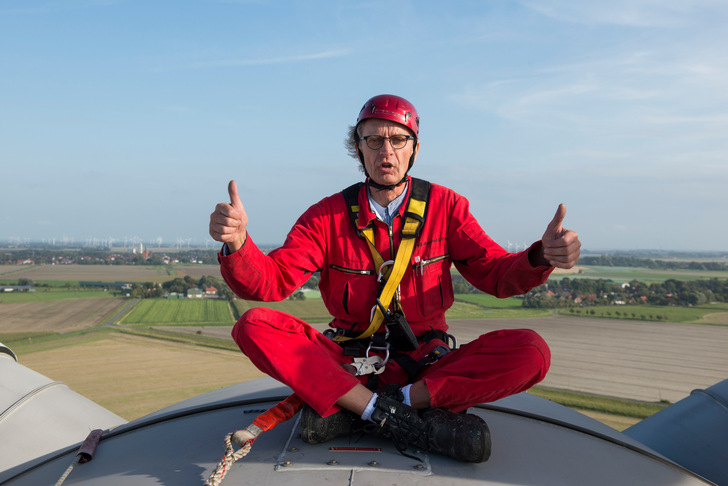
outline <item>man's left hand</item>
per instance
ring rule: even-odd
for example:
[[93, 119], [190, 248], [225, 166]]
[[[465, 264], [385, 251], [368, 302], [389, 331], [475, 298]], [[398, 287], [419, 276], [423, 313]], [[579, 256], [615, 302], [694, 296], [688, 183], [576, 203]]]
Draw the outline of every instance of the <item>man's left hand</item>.
[[543, 255], [538, 255], [539, 264], [553, 266], [558, 268], [569, 269], [575, 266], [579, 258], [581, 245], [577, 233], [562, 226], [566, 213], [566, 208], [564, 204], [560, 204], [553, 219], [549, 224], [542, 238]]

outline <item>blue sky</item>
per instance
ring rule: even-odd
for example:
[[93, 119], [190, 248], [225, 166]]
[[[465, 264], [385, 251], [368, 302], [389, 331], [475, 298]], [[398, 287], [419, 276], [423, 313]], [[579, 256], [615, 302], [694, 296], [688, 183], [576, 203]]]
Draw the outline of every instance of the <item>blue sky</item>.
[[342, 140], [365, 100], [378, 93], [394, 93], [412, 100], [421, 116], [421, 150], [412, 174], [453, 188], [471, 200], [471, 210], [493, 239], [513, 249], [539, 239], [561, 201], [567, 205], [566, 227], [577, 230], [586, 249], [728, 250], [728, 2], [721, 0], [565, 0], [441, 2], [263, 1], [0, 0], [0, 240], [102, 239], [208, 243], [207, 222], [216, 202], [227, 200], [226, 181], [235, 178], [250, 219], [249, 232], [259, 244], [278, 244], [305, 208], [361, 178], [355, 161], [346, 155]]

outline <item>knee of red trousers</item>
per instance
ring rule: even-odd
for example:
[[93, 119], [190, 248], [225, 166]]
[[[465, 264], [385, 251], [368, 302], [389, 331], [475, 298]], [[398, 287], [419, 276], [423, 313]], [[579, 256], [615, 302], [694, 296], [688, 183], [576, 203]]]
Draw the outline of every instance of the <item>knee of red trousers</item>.
[[532, 385], [542, 381], [545, 377], [550, 367], [551, 361], [551, 354], [550, 349], [547, 343], [539, 334], [532, 330], [528, 329], [519, 329], [515, 331], [521, 334], [521, 338], [530, 348], [531, 352], [529, 361], [533, 369], [534, 381]]
[[494, 331], [481, 336], [440, 360], [428, 370], [423, 378], [430, 392], [432, 406], [443, 406], [458, 412], [478, 403], [494, 401], [526, 390], [544, 379], [549, 369], [551, 354], [547, 344], [536, 332], [526, 329]]
[[547, 343], [539, 334], [530, 329], [507, 329], [488, 333], [479, 337], [485, 347], [503, 347], [513, 351], [514, 355], [519, 361], [519, 365], [523, 374], [532, 376], [528, 388], [544, 379], [550, 367], [551, 361], [551, 353]]
[[256, 334], [256, 326], [250, 324], [256, 322], [261, 322], [266, 320], [267, 313], [267, 309], [256, 307], [258, 308], [252, 308], [243, 313], [234, 326], [231, 332], [232, 337], [243, 353], [247, 354], [245, 350], [245, 344], [249, 342], [251, 338], [250, 334]]
[[291, 334], [307, 334], [308, 325], [294, 316], [275, 310], [263, 307], [254, 307], [243, 313], [231, 331], [232, 337], [242, 352], [250, 357], [250, 352], [257, 354], [255, 349], [264, 346], [270, 346], [270, 342], [279, 342], [281, 338]]

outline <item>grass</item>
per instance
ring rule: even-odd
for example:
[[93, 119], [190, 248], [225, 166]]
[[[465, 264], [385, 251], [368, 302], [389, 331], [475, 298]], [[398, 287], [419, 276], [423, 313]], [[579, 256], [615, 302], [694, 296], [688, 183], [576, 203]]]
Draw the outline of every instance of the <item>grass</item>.
[[550, 315], [551, 311], [547, 309], [531, 309], [511, 307], [495, 307], [491, 308], [477, 303], [465, 300], [470, 298], [473, 294], [456, 294], [456, 300], [453, 305], [446, 313], [446, 319], [473, 319], [506, 318], [518, 318], [541, 317]]
[[671, 404], [667, 402], [661, 402], [657, 403], [649, 402], [642, 402], [609, 397], [598, 396], [579, 392], [559, 390], [536, 386], [530, 389], [529, 393], [565, 406], [570, 408], [588, 411], [592, 411], [612, 415], [642, 419], [646, 418], [662, 410]]
[[251, 308], [256, 307], [265, 307], [287, 313], [310, 323], [323, 323], [330, 322], [332, 318], [322, 300], [317, 299], [295, 300], [286, 300], [278, 302], [256, 302], [237, 299], [233, 301], [234, 310], [236, 319], [246, 311]]
[[173, 300], [163, 299], [142, 299], [122, 321], [123, 324], [134, 325], [168, 324], [175, 325], [230, 325], [232, 321], [228, 300], [210, 299], [177, 299]]
[[0, 342], [6, 344], [21, 342], [31, 342], [35, 339], [39, 339], [57, 335], [57, 333], [48, 331], [46, 332], [0, 332]]
[[522, 299], [513, 297], [501, 299], [491, 295], [483, 293], [476, 293], [472, 294], [456, 294], [456, 299], [458, 300], [470, 302], [487, 308], [510, 309], [521, 308], [522, 303]]
[[125, 334], [158, 340], [192, 345], [216, 349], [220, 349], [232, 351], [239, 351], [238, 347], [234, 342], [192, 334], [185, 334], [153, 329], [124, 328], [117, 331]]

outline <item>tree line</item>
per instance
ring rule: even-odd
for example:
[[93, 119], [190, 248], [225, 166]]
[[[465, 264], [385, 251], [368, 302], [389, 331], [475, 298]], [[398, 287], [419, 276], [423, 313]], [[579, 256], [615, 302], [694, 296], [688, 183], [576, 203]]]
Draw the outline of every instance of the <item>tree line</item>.
[[204, 276], [198, 279], [192, 277], [188, 275], [181, 278], [175, 278], [169, 281], [162, 283], [149, 282], [141, 283], [131, 283], [131, 289], [127, 292], [130, 297], [141, 298], [160, 298], [165, 297], [173, 293], [180, 295], [186, 295], [188, 290], [197, 288], [203, 290], [210, 287], [215, 287], [217, 290], [217, 298], [231, 298], [233, 294], [229, 287], [221, 278], [210, 276]]
[[106, 250], [82, 248], [77, 250], [23, 249], [0, 253], [0, 264], [14, 264], [25, 261], [30, 261], [36, 264], [67, 264], [90, 265], [163, 265], [169, 262], [190, 263], [217, 264], [217, 250], [193, 249], [177, 252], [155, 253], [143, 252], [145, 253], [119, 252]]
[[594, 266], [621, 267], [640, 267], [652, 269], [667, 270], [686, 270], [709, 271], [728, 271], [728, 263], [713, 261], [683, 261], [654, 259], [617, 255], [601, 255], [599, 256], [582, 256], [579, 260], [579, 265]]
[[616, 305], [639, 305], [644, 304], [668, 306], [694, 306], [717, 302], [728, 302], [728, 279], [720, 279], [716, 278], [688, 281], [668, 279], [663, 282], [647, 283], [634, 280], [625, 285], [604, 279], [564, 278], [559, 280], [550, 281], [534, 289], [523, 297], [523, 306], [534, 308], [553, 308]]

